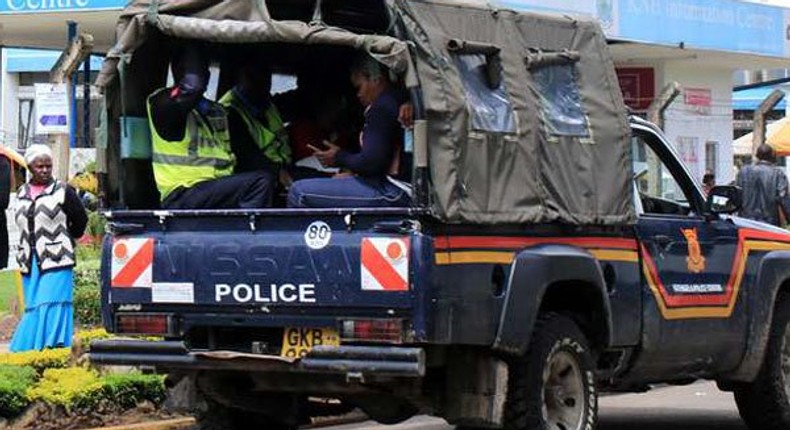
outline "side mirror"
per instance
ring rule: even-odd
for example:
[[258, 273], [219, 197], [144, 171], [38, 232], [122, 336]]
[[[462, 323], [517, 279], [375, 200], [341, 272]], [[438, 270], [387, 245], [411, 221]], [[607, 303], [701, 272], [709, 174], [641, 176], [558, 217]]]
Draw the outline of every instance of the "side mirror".
[[730, 185], [723, 185], [721, 186], [715, 186], [710, 190], [707, 198], [706, 207], [708, 213], [713, 214], [730, 214], [738, 211], [742, 205], [742, 191], [739, 187]]

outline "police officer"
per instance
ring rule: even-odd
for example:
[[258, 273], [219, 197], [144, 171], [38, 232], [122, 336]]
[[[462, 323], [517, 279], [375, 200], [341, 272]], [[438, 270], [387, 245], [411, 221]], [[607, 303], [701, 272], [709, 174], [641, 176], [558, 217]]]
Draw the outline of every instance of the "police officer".
[[235, 158], [231, 150], [227, 113], [222, 106], [203, 97], [209, 77], [207, 58], [201, 54], [206, 48], [196, 44], [186, 44], [176, 49], [172, 64], [174, 77], [177, 83], [174, 87], [157, 90], [148, 99], [147, 104], [153, 148], [153, 169], [163, 208], [170, 209], [222, 209], [267, 207], [271, 205], [273, 176], [265, 171], [248, 172], [234, 175]]
[[219, 103], [227, 109], [232, 149], [237, 158], [235, 172], [265, 171], [275, 174], [291, 162], [291, 150], [288, 139], [288, 134], [281, 116], [270, 95], [271, 85], [271, 70], [261, 56], [251, 52], [241, 69], [237, 84], [220, 99]]

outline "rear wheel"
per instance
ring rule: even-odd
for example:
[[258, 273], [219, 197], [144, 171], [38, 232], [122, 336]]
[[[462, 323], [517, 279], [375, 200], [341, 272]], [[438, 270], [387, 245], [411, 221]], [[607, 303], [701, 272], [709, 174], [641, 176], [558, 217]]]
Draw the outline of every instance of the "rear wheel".
[[757, 430], [782, 430], [790, 428], [790, 296], [780, 296], [777, 303], [767, 347], [763, 361], [762, 367], [756, 379], [750, 383], [738, 385], [734, 391], [736, 401], [741, 416], [750, 429]]
[[540, 316], [526, 356], [511, 363], [509, 383], [505, 414], [505, 428], [511, 430], [582, 430], [593, 429], [597, 420], [597, 393], [595, 388], [593, 359], [586, 338], [573, 320], [566, 316], [552, 313]]

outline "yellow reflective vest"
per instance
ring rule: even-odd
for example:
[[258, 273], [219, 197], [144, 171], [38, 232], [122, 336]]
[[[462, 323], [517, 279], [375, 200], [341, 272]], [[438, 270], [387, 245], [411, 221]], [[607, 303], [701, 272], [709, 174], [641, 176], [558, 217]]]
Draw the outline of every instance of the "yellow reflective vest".
[[153, 172], [162, 201], [177, 188], [189, 188], [200, 182], [221, 178], [232, 174], [235, 161], [230, 145], [230, 139], [227, 124], [227, 113], [221, 105], [208, 101], [203, 101], [211, 104], [206, 115], [193, 110], [188, 114], [184, 137], [178, 141], [167, 141], [159, 135], [152, 120], [151, 105], [152, 98], [165, 89], [154, 92], [148, 99], [147, 106], [152, 141], [153, 157]]
[[246, 125], [249, 132], [258, 147], [271, 162], [278, 164], [288, 164], [291, 160], [291, 150], [286, 129], [279, 113], [273, 103], [269, 103], [269, 107], [262, 113], [267, 123], [264, 125], [252, 112], [247, 103], [232, 89], [225, 94], [219, 101], [221, 105], [229, 109], [234, 109], [241, 117]]

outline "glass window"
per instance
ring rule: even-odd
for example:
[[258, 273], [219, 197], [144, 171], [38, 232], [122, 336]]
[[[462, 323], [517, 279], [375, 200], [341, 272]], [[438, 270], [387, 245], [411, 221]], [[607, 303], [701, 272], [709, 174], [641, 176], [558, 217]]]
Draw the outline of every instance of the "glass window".
[[589, 137], [590, 133], [587, 118], [582, 108], [581, 98], [576, 77], [575, 68], [571, 65], [549, 65], [533, 69], [532, 73], [546, 125], [551, 135], [560, 136]]
[[[491, 67], [486, 56], [481, 54], [460, 54], [454, 56], [456, 64], [460, 72], [467, 98], [467, 102], [472, 114], [472, 128], [476, 130], [511, 133], [516, 132], [515, 119], [512, 105], [507, 96], [503, 81], [501, 68]], [[493, 79], [488, 78], [492, 70], [499, 75]]]
[[634, 178], [644, 212], [658, 214], [687, 214], [691, 211], [688, 199], [678, 182], [656, 153], [639, 137], [633, 137], [632, 141]]

